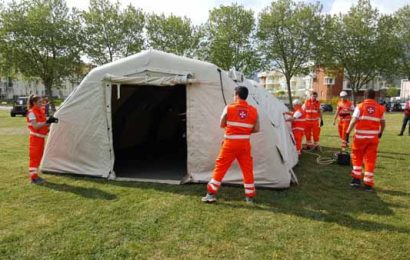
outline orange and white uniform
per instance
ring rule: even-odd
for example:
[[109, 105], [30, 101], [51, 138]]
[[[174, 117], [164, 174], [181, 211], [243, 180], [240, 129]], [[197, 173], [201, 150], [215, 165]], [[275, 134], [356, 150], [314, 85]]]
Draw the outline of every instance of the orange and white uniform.
[[224, 111], [221, 117], [222, 118], [226, 116], [226, 122], [224, 140], [218, 156], [216, 160], [216, 164], [213, 173], [212, 178], [207, 185], [208, 193], [212, 194], [216, 194], [221, 185], [223, 178], [234, 160], [237, 159], [243, 175], [245, 192], [245, 196], [251, 198], [255, 196], [256, 192], [254, 183], [253, 166], [253, 160], [251, 154], [250, 136], [258, 120], [258, 114], [256, 109], [243, 100], [238, 101], [225, 107]]
[[[320, 113], [321, 113], [320, 102], [317, 100], [307, 99], [309, 100], [306, 100], [302, 108], [304, 109], [306, 115], [305, 132], [306, 140], [308, 148], [309, 147], [318, 146], [319, 144], [320, 130], [320, 118], [321, 120]], [[313, 137], [313, 141], [315, 142], [312, 142], [312, 135]]]
[[49, 126], [44, 126], [39, 129], [34, 128], [31, 123], [34, 119], [38, 123], [43, 123], [47, 121], [46, 116], [44, 110], [34, 106], [27, 114], [27, 118], [28, 128], [30, 132], [29, 137], [29, 173], [32, 180], [37, 178], [39, 171], [39, 167], [43, 154], [45, 142], [45, 139], [49, 131]]
[[352, 117], [352, 113], [354, 109], [354, 107], [352, 103], [348, 100], [342, 100], [337, 103], [337, 108], [336, 112], [339, 120], [338, 124], [338, 128], [339, 136], [342, 142], [342, 147], [346, 147], [345, 136], [345, 134], [347, 130], [350, 123]]
[[295, 140], [296, 149], [299, 155], [301, 154], [303, 137], [305, 134], [305, 128], [306, 118], [305, 113], [301, 107], [300, 105], [298, 106], [294, 106], [295, 108], [293, 112], [292, 113], [292, 130]]
[[374, 183], [374, 171], [376, 162], [379, 139], [379, 134], [381, 130], [381, 121], [384, 120], [384, 114], [385, 110], [384, 106], [380, 105], [373, 99], [366, 99], [363, 103], [359, 104], [355, 109], [353, 113], [353, 117], [357, 118], [357, 122], [355, 126], [355, 133], [353, 137], [352, 151], [351, 156], [353, 166], [352, 177], [356, 179], [361, 179], [362, 175], [362, 165], [364, 162], [364, 176], [363, 181], [365, 185], [373, 187]]

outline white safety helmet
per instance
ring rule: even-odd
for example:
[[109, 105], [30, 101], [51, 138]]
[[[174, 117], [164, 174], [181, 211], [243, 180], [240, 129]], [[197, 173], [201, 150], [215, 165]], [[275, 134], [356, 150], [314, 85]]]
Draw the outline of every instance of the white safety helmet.
[[341, 91], [340, 93], [340, 97], [346, 97], [348, 95], [346, 91]]
[[301, 105], [301, 101], [298, 99], [294, 99], [292, 103], [294, 105]]

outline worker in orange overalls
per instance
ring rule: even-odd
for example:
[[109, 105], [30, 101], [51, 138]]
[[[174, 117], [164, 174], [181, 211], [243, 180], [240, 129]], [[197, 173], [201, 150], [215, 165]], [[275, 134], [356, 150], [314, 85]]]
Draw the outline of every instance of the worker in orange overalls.
[[28, 127], [30, 132], [29, 137], [29, 172], [30, 178], [32, 183], [36, 184], [40, 184], [46, 181], [39, 176], [39, 167], [43, 154], [45, 142], [45, 139], [49, 131], [49, 125], [52, 123], [57, 122], [55, 117], [51, 117], [47, 119], [44, 111], [41, 97], [35, 95], [31, 95], [28, 100], [28, 108], [27, 119]]
[[354, 107], [352, 103], [348, 100], [347, 96], [348, 96], [346, 91], [341, 91], [340, 93], [340, 97], [341, 99], [337, 104], [336, 112], [334, 117], [333, 124], [334, 125], [335, 125], [336, 119], [339, 118], [338, 127], [339, 136], [342, 143], [340, 147], [345, 148], [347, 147], [347, 143], [345, 141], [345, 134], [350, 123], [351, 119], [351, 115], [354, 109]]
[[384, 106], [378, 104], [375, 99], [375, 90], [370, 89], [365, 92], [365, 98], [364, 102], [358, 105], [353, 112], [353, 117], [346, 132], [345, 139], [348, 144], [349, 134], [355, 127], [355, 133], [353, 140], [351, 156], [353, 167], [352, 176], [353, 178], [351, 184], [352, 187], [359, 188], [361, 184], [362, 172], [362, 165], [364, 161], [364, 176], [363, 180], [366, 191], [372, 191], [374, 184], [374, 171], [376, 163], [378, 146], [379, 140], [382, 136], [385, 126], [384, 114], [385, 110]]
[[283, 113], [286, 115], [290, 115], [292, 117], [285, 120], [287, 121], [291, 121], [292, 123], [292, 131], [294, 136], [296, 149], [299, 156], [301, 155], [302, 145], [302, 141], [303, 137], [305, 134], [305, 121], [306, 123], [305, 113], [302, 107], [300, 100], [296, 99], [292, 102], [294, 108], [293, 112], [287, 112]]
[[251, 152], [250, 135], [259, 131], [259, 124], [258, 113], [255, 107], [249, 105], [246, 101], [248, 94], [248, 89], [243, 86], [235, 87], [234, 103], [225, 107], [220, 120], [220, 127], [225, 129], [224, 140], [218, 156], [216, 162], [212, 177], [207, 186], [208, 191], [205, 197], [201, 198], [203, 202], [212, 203], [216, 201], [216, 195], [226, 173], [235, 159], [237, 159], [243, 174], [245, 193], [245, 201], [253, 204], [256, 193], [254, 182], [253, 167], [253, 162]]
[[[306, 141], [306, 145], [307, 149], [311, 149], [318, 148], [319, 146], [320, 133], [320, 129], [323, 125], [323, 121], [320, 103], [317, 99], [317, 92], [313, 91], [310, 96], [310, 99], [306, 100], [302, 108], [305, 112], [306, 116], [305, 131]], [[313, 134], [313, 142], [311, 140]]]

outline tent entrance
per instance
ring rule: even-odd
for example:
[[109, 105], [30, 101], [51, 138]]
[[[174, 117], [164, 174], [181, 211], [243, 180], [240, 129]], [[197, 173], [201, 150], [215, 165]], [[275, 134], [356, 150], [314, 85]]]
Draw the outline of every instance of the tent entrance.
[[111, 97], [112, 109], [112, 122], [113, 142], [115, 158], [114, 168], [117, 178], [131, 178], [137, 180], [157, 182], [179, 183], [187, 172], [186, 114], [186, 85], [180, 85], [165, 87], [146, 85], [122, 85], [118, 87], [113, 84]]

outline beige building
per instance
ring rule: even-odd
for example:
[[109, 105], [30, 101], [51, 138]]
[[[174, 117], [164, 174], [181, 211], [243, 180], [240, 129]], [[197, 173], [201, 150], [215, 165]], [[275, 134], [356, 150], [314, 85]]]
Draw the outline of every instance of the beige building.
[[[287, 95], [287, 88], [286, 79], [282, 72], [275, 70], [272, 71], [259, 73], [258, 76], [261, 85], [271, 93], [279, 97]], [[292, 94], [293, 96], [298, 97], [304, 98], [312, 87], [313, 79], [312, 75], [299, 75], [292, 78], [290, 82]]]

